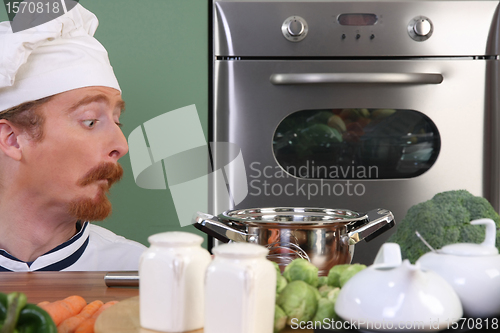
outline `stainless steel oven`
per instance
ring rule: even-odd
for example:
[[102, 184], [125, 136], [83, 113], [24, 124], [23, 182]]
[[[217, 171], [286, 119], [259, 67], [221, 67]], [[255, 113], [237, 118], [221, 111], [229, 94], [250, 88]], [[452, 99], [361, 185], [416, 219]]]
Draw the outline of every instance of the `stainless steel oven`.
[[[486, 197], [498, 211], [500, 205], [499, 186], [500, 161], [499, 148], [499, 1], [213, 1], [212, 110], [210, 117], [210, 139], [214, 142], [232, 142], [240, 147], [247, 174], [248, 196], [239, 203], [213, 201], [213, 213], [220, 213], [224, 207], [239, 208], [282, 206], [341, 208], [364, 211], [379, 207], [389, 209], [394, 213], [397, 224], [412, 205], [429, 199], [438, 192], [455, 189], [466, 189], [474, 194]], [[378, 248], [390, 236], [390, 231], [368, 243], [357, 245], [353, 261], [371, 264]], [[212, 185], [212, 195], [235, 187], [232, 167], [226, 167], [226, 181], [229, 185]], [[218, 155], [228, 155], [221, 147], [212, 151], [215, 162]]]

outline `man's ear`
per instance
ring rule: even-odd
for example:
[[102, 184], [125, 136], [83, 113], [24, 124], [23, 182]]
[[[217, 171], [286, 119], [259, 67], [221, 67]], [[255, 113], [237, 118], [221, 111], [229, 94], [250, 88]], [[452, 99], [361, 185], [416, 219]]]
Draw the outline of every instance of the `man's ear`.
[[0, 150], [6, 155], [12, 158], [17, 161], [21, 160], [22, 154], [18, 140], [19, 140], [18, 135], [22, 133], [8, 121], [4, 119], [0, 119]]

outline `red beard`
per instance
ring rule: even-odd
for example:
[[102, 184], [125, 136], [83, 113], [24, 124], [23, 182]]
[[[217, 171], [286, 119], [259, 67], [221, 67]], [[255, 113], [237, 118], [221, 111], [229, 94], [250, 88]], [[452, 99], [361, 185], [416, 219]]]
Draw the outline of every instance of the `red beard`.
[[109, 184], [101, 184], [99, 193], [97, 195], [94, 199], [89, 198], [77, 199], [70, 203], [69, 211], [71, 215], [80, 220], [87, 221], [99, 221], [103, 220], [111, 214], [112, 210], [111, 203], [105, 194], [109, 193], [109, 189], [113, 184], [121, 179], [123, 175], [123, 170], [120, 165], [110, 162], [103, 162], [96, 167], [90, 170], [77, 184], [81, 186], [86, 186], [101, 180], [107, 180]]

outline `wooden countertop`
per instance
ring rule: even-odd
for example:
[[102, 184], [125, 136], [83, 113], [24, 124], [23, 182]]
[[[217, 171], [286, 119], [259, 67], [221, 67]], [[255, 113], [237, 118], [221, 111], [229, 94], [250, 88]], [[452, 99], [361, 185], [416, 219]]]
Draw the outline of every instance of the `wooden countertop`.
[[38, 303], [42, 301], [54, 301], [62, 299], [72, 295], [78, 295], [83, 297], [87, 302], [91, 302], [95, 300], [100, 300], [104, 302], [115, 300], [119, 301], [139, 295], [139, 289], [135, 287], [107, 287], [104, 281], [105, 272], [0, 272], [0, 292], [7, 293], [15, 291], [19, 291], [26, 294], [30, 303]]
[[[115, 300], [121, 301], [128, 299], [121, 305], [125, 305], [133, 300], [137, 303], [137, 298], [133, 298], [139, 295], [139, 289], [136, 287], [107, 287], [104, 281], [104, 277], [107, 272], [0, 272], [0, 292], [7, 293], [18, 291], [25, 293], [28, 298], [28, 302], [36, 304], [42, 301], [54, 301], [62, 299], [72, 295], [81, 295], [88, 303], [96, 300], [100, 300], [104, 302]], [[136, 304], [135, 314], [132, 316], [125, 316], [120, 313], [120, 322], [129, 325], [134, 319], [138, 324], [138, 309]], [[312, 333], [312, 330], [294, 330], [288, 328], [280, 333], [292, 333], [297, 332]], [[131, 332], [144, 333], [151, 333], [154, 332], [137, 327]], [[106, 333], [116, 331], [110, 330], [105, 330]], [[195, 332], [203, 332], [203, 329]], [[111, 321], [116, 324], [115, 320]]]

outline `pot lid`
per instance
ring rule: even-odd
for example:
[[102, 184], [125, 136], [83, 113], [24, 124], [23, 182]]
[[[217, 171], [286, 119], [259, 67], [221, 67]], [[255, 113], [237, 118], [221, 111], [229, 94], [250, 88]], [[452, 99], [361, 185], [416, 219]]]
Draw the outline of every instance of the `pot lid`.
[[479, 256], [498, 255], [499, 251], [495, 246], [496, 230], [496, 226], [495, 222], [491, 219], [485, 219], [472, 220], [470, 223], [474, 225], [486, 225], [486, 233], [484, 242], [480, 244], [465, 243], [461, 243], [446, 245], [441, 249], [436, 252], [440, 253], [462, 256]]
[[262, 223], [291, 224], [297, 225], [297, 224], [320, 225], [327, 223], [348, 223], [367, 219], [366, 215], [354, 211], [343, 209], [312, 208], [298, 207], [271, 207], [269, 208], [258, 208], [235, 210], [227, 211], [222, 213], [217, 217], [221, 220], [226, 222], [255, 223], [257, 224]]

